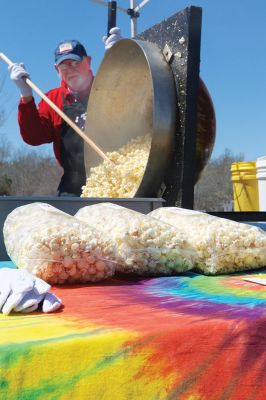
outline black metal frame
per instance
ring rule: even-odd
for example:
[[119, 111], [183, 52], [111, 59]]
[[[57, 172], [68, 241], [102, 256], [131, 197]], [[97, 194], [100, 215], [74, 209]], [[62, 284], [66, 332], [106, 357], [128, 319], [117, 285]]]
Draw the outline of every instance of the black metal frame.
[[208, 214], [223, 218], [225, 218], [240, 222], [265, 222], [266, 224], [266, 212], [258, 212], [254, 211], [242, 212], [215, 212], [209, 211]]
[[186, 208], [193, 208], [194, 198], [194, 185], [196, 162], [196, 145], [197, 103], [199, 83], [200, 50], [201, 36], [202, 8], [191, 6], [177, 13], [169, 18], [141, 33], [135, 38], [149, 41], [157, 44], [163, 52], [166, 44], [168, 46], [173, 55], [170, 63], [173, 73], [176, 85], [178, 115], [176, 123], [175, 148], [173, 150], [172, 160], [169, 160], [169, 167], [164, 179], [165, 191], [162, 196], [166, 201], [166, 206], [177, 205]]

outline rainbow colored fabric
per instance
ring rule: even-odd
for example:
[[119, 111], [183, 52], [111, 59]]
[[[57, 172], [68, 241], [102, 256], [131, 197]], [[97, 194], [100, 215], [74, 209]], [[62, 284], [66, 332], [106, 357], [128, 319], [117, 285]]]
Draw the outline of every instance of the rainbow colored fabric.
[[9, 400], [77, 400], [81, 399], [104, 400], [266, 400], [266, 286], [244, 281], [241, 275], [210, 277], [191, 273], [179, 276], [145, 279], [114, 278], [104, 283], [58, 287], [52, 290], [63, 300], [64, 309], [54, 314], [33, 313], [28, 315], [14, 314], [10, 316], [0, 316], [0, 399]]

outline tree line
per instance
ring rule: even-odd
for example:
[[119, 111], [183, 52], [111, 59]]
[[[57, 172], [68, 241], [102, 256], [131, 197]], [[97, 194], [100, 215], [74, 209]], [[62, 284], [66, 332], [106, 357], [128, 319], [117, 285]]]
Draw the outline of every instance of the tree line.
[[231, 164], [236, 161], [244, 161], [244, 155], [242, 154], [235, 155], [227, 148], [223, 154], [216, 158], [211, 159], [203, 171], [198, 182], [196, 184], [194, 190], [194, 209], [209, 211], [233, 211], [233, 188], [231, 180]]
[[31, 150], [27, 152], [23, 151], [12, 151], [9, 142], [3, 139], [0, 139], [0, 196], [55, 196], [57, 193], [57, 188], [62, 170], [52, 156], [42, 155], [36, 150]]

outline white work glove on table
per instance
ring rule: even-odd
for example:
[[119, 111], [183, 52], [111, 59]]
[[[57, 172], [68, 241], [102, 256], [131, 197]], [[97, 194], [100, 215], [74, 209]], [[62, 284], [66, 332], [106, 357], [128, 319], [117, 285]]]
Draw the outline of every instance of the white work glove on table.
[[105, 46], [105, 50], [109, 50], [115, 43], [119, 41], [123, 38], [121, 35], [121, 31], [119, 27], [113, 27], [115, 28], [111, 28], [109, 32], [110, 34], [110, 36], [103, 36], [103, 42]]
[[36, 277], [25, 270], [20, 269], [0, 268], [0, 312], [7, 315], [12, 311], [26, 313], [31, 312], [36, 310], [42, 301], [42, 311], [46, 313], [55, 311], [60, 308], [62, 304], [60, 299], [50, 292], [51, 286], [41, 279]]
[[26, 83], [25, 78], [29, 78], [29, 73], [27, 72], [23, 63], [15, 63], [8, 67], [10, 74], [10, 79], [14, 82], [19, 89], [22, 97], [27, 97], [32, 96], [32, 90], [30, 86]]

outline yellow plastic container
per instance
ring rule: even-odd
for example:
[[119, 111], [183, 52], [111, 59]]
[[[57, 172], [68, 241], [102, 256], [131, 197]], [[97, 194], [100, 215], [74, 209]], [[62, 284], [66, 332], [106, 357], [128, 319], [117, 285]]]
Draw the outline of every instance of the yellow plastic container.
[[231, 178], [233, 186], [234, 211], [259, 211], [258, 186], [258, 182], [256, 178], [256, 162], [234, 162], [231, 166]]

